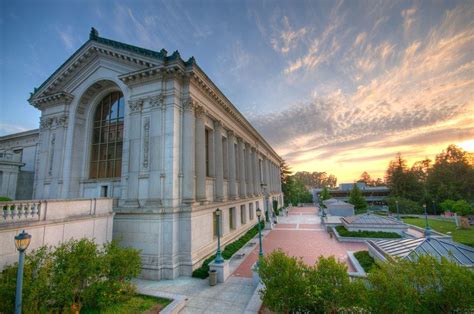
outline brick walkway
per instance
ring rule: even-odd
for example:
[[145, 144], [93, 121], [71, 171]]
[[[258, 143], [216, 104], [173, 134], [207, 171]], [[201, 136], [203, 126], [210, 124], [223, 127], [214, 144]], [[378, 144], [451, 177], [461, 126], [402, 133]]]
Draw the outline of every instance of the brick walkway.
[[[302, 208], [293, 208], [286, 217], [279, 217], [279, 223], [263, 239], [263, 247], [264, 255], [279, 248], [291, 256], [302, 257], [304, 262], [313, 265], [320, 255], [329, 256], [334, 255], [338, 260], [346, 262], [350, 271], [354, 271], [347, 260], [347, 251], [352, 251], [367, 250], [366, 243], [340, 243], [334, 238], [330, 238], [329, 234], [323, 230], [315, 207], [304, 207]], [[241, 277], [252, 277], [251, 267], [256, 261], [258, 257], [258, 244], [254, 249], [233, 273], [232, 276]]]

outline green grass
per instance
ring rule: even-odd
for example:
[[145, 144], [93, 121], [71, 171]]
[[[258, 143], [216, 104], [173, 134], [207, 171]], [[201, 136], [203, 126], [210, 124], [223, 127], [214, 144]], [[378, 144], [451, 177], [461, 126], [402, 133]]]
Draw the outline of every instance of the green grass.
[[375, 238], [402, 238], [400, 237], [402, 236], [397, 233], [390, 232], [370, 231], [351, 231], [347, 230], [344, 226], [336, 226], [335, 228], [341, 237], [354, 237]]
[[[455, 222], [444, 221], [432, 219], [428, 219], [429, 226], [434, 230], [441, 233], [446, 234], [450, 231], [454, 241], [473, 247], [474, 247], [474, 228], [468, 229], [457, 229]], [[403, 222], [410, 224], [423, 228], [425, 227], [425, 219], [413, 218], [403, 218]]]
[[109, 307], [105, 310], [87, 309], [81, 310], [81, 314], [94, 314], [98, 313], [103, 314], [113, 314], [142, 313], [152, 308], [157, 304], [161, 304], [163, 308], [172, 302], [172, 300], [163, 298], [141, 295], [135, 295], [127, 301], [122, 303], [118, 303], [113, 305]]
[[359, 252], [355, 252], [354, 255], [357, 259], [362, 267], [365, 271], [367, 273], [371, 271], [374, 267], [377, 267], [377, 264], [376, 264], [374, 259], [369, 255], [368, 251], [357, 251]]
[[[222, 252], [223, 259], [230, 259], [232, 256], [234, 254], [249, 241], [258, 233], [258, 224], [252, 228], [247, 231], [244, 235], [237, 240], [225, 246], [225, 248]], [[209, 264], [214, 260], [216, 256], [212, 255], [204, 261], [201, 267], [193, 271], [192, 276], [193, 277], [204, 279], [208, 277], [209, 268]], [[264, 222], [262, 220], [261, 225], [262, 231], [264, 227]]]

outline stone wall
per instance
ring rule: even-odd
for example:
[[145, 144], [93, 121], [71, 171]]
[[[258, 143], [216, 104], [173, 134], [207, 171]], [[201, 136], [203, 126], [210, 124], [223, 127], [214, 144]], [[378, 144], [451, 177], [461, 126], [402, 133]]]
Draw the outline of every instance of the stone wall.
[[44, 245], [57, 245], [66, 240], [85, 238], [94, 239], [97, 244], [102, 244], [112, 240], [113, 214], [112, 209], [113, 199], [84, 199], [82, 200], [62, 200], [32, 201], [33, 207], [24, 202], [0, 202], [0, 208], [5, 208], [0, 219], [0, 270], [6, 265], [16, 262], [18, 258], [18, 253], [14, 244], [14, 236], [24, 230], [33, 236], [27, 253]]

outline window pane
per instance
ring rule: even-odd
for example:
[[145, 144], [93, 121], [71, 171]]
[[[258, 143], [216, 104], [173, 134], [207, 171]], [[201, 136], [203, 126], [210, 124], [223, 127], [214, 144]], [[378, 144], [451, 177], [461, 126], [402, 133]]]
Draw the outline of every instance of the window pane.
[[119, 92], [113, 92], [102, 99], [102, 100], [97, 106], [94, 119], [90, 165], [90, 178], [97, 178], [120, 177], [121, 173], [121, 161], [123, 146], [123, 126], [124, 106], [123, 95]]

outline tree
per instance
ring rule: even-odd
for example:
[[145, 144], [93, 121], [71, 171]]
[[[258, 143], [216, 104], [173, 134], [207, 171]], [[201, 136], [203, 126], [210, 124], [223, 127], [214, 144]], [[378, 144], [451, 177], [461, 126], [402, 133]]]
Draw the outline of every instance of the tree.
[[447, 199], [456, 200], [464, 199], [470, 201], [474, 200], [474, 167], [470, 165], [466, 157], [466, 152], [454, 145], [449, 145], [446, 150], [436, 156], [436, 161], [428, 175], [426, 182], [428, 192], [439, 201], [442, 201]]
[[349, 203], [353, 205], [357, 212], [358, 211], [359, 211], [367, 209], [368, 205], [360, 189], [358, 188], [357, 184], [354, 184], [351, 190], [349, 197]]
[[470, 204], [467, 201], [463, 200], [458, 200], [453, 204], [452, 209], [454, 212], [461, 216], [465, 216], [469, 215], [474, 214], [474, 211]]
[[358, 181], [358, 182], [362, 182], [366, 183], [367, 186], [371, 185], [372, 181], [372, 180], [369, 174], [365, 171], [364, 171], [361, 175]]
[[313, 172], [301, 171], [295, 173], [294, 177], [298, 179], [308, 188], [312, 188], [335, 187], [337, 183], [337, 178], [331, 174], [329, 175], [325, 172]]
[[320, 200], [323, 201], [331, 198], [331, 196], [327, 187], [324, 187], [322, 191], [320, 192], [319, 197]]
[[291, 169], [284, 159], [281, 163], [280, 165], [280, 169], [281, 181], [282, 184], [286, 184], [288, 178], [292, 173]]
[[306, 203], [312, 203], [312, 195], [310, 191], [306, 187], [301, 180], [294, 176], [288, 176], [286, 184], [283, 185], [284, 200], [286, 204], [293, 203], [291, 204]]
[[390, 161], [389, 166], [386, 173], [386, 179], [387, 185], [390, 189], [390, 196], [401, 197], [415, 201], [421, 201], [425, 199], [426, 195], [423, 183], [419, 182], [416, 177], [408, 168], [406, 160], [402, 158], [401, 154], [397, 154], [395, 160]]

